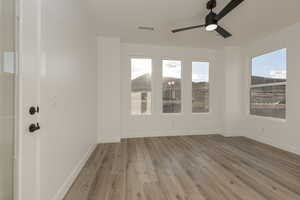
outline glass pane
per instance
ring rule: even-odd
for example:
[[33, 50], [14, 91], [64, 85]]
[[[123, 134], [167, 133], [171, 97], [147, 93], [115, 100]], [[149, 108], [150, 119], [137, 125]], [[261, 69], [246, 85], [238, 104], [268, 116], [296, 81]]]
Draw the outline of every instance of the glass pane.
[[209, 112], [209, 63], [207, 62], [193, 62], [192, 65], [192, 112], [195, 113], [202, 113]]
[[284, 85], [280, 85], [278, 86], [273, 86], [261, 87], [253, 88], [252, 87], [250, 96], [251, 96], [250, 108], [250, 112], [251, 114], [261, 116], [278, 118], [285, 119], [286, 115], [286, 86]]
[[163, 100], [163, 113], [180, 113], [181, 111], [181, 61], [169, 60], [163, 60], [163, 92], [162, 96]]
[[15, 26], [14, 19], [14, 0], [0, 0], [0, 46], [0, 200], [13, 200], [13, 172], [14, 136], [14, 84], [15, 76], [14, 72], [15, 67], [14, 65], [15, 61], [14, 26]]
[[252, 59], [252, 74], [251, 79], [252, 85], [263, 84], [272, 83], [285, 82], [287, 77], [287, 73], [286, 69], [287, 63], [287, 50], [285, 49], [281, 49], [276, 51], [256, 57]]
[[131, 59], [131, 113], [135, 115], [146, 114], [151, 114], [151, 103], [152, 89], [151, 82], [152, 70], [152, 60], [150, 59]]

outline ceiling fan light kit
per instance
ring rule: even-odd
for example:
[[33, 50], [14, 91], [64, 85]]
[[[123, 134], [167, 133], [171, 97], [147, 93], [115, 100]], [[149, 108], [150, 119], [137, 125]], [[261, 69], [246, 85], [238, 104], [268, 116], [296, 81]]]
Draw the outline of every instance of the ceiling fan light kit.
[[207, 29], [205, 30], [210, 32], [211, 31], [215, 31], [217, 29], [218, 25], [216, 24], [209, 24], [211, 25], [207, 25], [205, 29]]
[[172, 30], [173, 33], [194, 29], [198, 28], [205, 27], [205, 30], [211, 32], [211, 31], [215, 31], [219, 33], [223, 38], [228, 38], [232, 36], [232, 34], [225, 30], [225, 29], [218, 25], [218, 22], [235, 8], [243, 2], [245, 0], [232, 0], [217, 14], [213, 12], [213, 10], [216, 6], [217, 5], [216, 0], [209, 0], [207, 4], [207, 9], [211, 11], [209, 13], [206, 17], [205, 20], [205, 24], [201, 25], [191, 26], [189, 27]]
[[205, 27], [206, 31], [212, 31], [216, 30], [218, 26], [217, 24], [217, 20], [215, 19], [216, 15], [216, 14], [211, 11], [206, 17], [205, 22], [206, 20]]

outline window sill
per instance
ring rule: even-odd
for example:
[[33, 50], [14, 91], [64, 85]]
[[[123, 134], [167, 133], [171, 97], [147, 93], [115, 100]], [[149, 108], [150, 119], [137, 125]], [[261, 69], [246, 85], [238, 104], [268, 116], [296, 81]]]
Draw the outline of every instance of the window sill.
[[212, 113], [210, 112], [202, 112], [200, 113], [190, 113], [194, 116], [201, 115], [210, 115]]
[[286, 123], [287, 121], [286, 117], [285, 119], [271, 117], [267, 117], [256, 115], [248, 114], [248, 117], [252, 119], [263, 120], [271, 121], [275, 122]]

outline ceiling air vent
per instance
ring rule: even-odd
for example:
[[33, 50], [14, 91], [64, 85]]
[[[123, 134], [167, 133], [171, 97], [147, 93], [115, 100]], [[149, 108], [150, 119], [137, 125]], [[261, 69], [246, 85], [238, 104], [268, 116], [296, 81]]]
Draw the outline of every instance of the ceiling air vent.
[[140, 26], [137, 28], [140, 30], [153, 31], [155, 30], [154, 27]]

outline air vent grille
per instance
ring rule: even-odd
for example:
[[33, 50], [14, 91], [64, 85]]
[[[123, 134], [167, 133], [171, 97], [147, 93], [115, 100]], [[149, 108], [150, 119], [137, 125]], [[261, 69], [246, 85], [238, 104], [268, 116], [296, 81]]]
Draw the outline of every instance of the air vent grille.
[[154, 27], [140, 26], [137, 28], [140, 30], [153, 31], [155, 30]]

